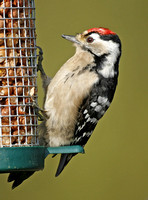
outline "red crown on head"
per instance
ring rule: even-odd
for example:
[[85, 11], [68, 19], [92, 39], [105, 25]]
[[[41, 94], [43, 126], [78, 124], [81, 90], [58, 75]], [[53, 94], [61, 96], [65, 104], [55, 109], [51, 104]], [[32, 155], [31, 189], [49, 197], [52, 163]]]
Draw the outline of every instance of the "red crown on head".
[[110, 30], [109, 29], [100, 27], [101, 28], [94, 28], [86, 30], [89, 32], [87, 33], [95, 32], [100, 34], [101, 35], [108, 35], [113, 34], [111, 35], [116, 35], [116, 33], [115, 33]]

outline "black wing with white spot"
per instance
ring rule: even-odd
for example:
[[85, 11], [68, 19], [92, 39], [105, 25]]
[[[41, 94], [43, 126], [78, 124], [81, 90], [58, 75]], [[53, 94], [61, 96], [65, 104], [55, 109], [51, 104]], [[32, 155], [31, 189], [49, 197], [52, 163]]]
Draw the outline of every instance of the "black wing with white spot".
[[[78, 145], [85, 146], [85, 145], [90, 137], [97, 124], [98, 120], [102, 117], [108, 108], [113, 98], [116, 87], [117, 82], [117, 78], [111, 78], [105, 79], [107, 78], [100, 77], [99, 82], [94, 85], [89, 95], [83, 100], [82, 104], [79, 109], [78, 114], [77, 120], [75, 128], [74, 141], [70, 144], [73, 145]], [[72, 157], [76, 155], [77, 154], [62, 154], [61, 157], [59, 165], [57, 170], [56, 175], [57, 176], [61, 173], [67, 164], [68, 164]]]
[[93, 131], [98, 121], [104, 114], [109, 107], [111, 102], [113, 98], [116, 87], [116, 83], [117, 83], [115, 78], [110, 78], [106, 79], [102, 77], [100, 77], [100, 81], [96, 84], [95, 84], [90, 93], [84, 100], [80, 108], [79, 107], [78, 117], [75, 129], [75, 136], [73, 144], [81, 145], [84, 146], [87, 142]]

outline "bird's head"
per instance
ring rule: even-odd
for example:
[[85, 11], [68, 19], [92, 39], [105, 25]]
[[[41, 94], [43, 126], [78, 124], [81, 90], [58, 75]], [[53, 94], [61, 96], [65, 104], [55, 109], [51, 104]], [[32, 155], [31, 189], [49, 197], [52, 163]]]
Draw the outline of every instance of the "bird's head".
[[82, 33], [78, 34], [75, 35], [77, 36], [66, 35], [62, 35], [62, 37], [76, 44], [85, 50], [89, 51], [93, 54], [99, 57], [103, 55], [107, 55], [113, 53], [113, 52], [118, 54], [121, 50], [121, 43], [119, 38], [117, 35], [117, 34], [106, 28], [94, 28], [86, 30]]

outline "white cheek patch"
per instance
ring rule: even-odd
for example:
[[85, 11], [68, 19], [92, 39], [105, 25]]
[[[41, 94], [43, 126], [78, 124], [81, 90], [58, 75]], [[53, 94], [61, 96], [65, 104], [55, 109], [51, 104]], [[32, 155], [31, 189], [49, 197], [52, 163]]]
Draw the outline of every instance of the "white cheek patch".
[[97, 33], [93, 33], [89, 36], [91, 37], [95, 40], [91, 43], [87, 45], [87, 48], [91, 50], [94, 54], [98, 56], [98, 57], [103, 55], [106, 54], [107, 54], [106, 59], [102, 64], [102, 68], [103, 69], [99, 70], [99, 73], [105, 77], [105, 78], [114, 77], [115, 74], [114, 65], [115, 64], [120, 53], [119, 46], [119, 44], [115, 42], [111, 41], [113, 40], [106, 41], [100, 38], [100, 37]]
[[108, 47], [108, 53], [109, 53], [106, 57], [106, 59], [103, 64], [102, 67], [101, 71], [100, 69], [99, 72], [99, 73], [105, 77], [105, 78], [114, 77], [115, 73], [115, 71], [114, 66], [120, 53], [119, 49], [119, 45], [117, 43], [110, 41], [104, 41], [104, 46], [105, 44], [107, 49]]

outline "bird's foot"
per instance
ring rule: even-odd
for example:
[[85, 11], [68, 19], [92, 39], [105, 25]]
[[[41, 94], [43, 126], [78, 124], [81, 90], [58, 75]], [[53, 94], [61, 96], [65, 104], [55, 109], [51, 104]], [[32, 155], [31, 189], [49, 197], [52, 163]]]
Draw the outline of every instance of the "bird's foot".
[[39, 122], [40, 121], [44, 121], [45, 119], [45, 117], [44, 110], [39, 107], [35, 100], [31, 100], [33, 101], [31, 103], [27, 103], [27, 105], [32, 106], [35, 111], [35, 113], [38, 117]]

